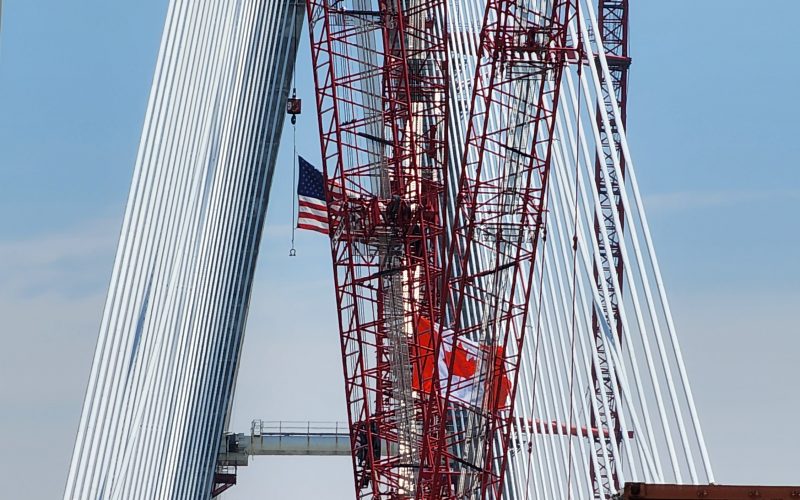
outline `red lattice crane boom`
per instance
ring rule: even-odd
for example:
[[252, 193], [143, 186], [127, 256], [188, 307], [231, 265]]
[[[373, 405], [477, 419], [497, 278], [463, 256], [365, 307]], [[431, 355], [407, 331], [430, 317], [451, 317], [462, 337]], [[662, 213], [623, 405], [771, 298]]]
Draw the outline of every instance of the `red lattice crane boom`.
[[498, 498], [501, 492], [513, 410], [514, 392], [527, 319], [537, 245], [543, 231], [547, 184], [563, 67], [579, 53], [568, 41], [567, 25], [576, 8], [572, 0], [556, 0], [537, 12], [522, 1], [494, 0], [488, 2], [481, 39], [465, 152], [459, 170], [454, 209], [445, 232], [447, 156], [447, 21], [445, 0], [311, 0], [307, 1], [330, 231], [356, 489], [359, 498]]
[[414, 380], [414, 368], [421, 358], [430, 355], [430, 348], [418, 344], [418, 317], [438, 318], [441, 276], [442, 219], [447, 133], [447, 55], [445, 34], [445, 0], [376, 1], [372, 0], [311, 0], [307, 3], [324, 169], [347, 404], [358, 498], [400, 498], [413, 496], [420, 473], [421, 452], [432, 448], [424, 444], [421, 423], [441, 405], [428, 403], [431, 398], [438, 399], [438, 388], [425, 392]]
[[[568, 0], [541, 4], [508, 0], [488, 1], [480, 41], [469, 122], [449, 235], [443, 304], [441, 340], [437, 350], [454, 351], [463, 342], [477, 347], [473, 375], [456, 374], [456, 356], [449, 356], [443, 392], [448, 417], [433, 425], [426, 423], [425, 433], [439, 437], [430, 467], [432, 483], [428, 489], [421, 483], [418, 497], [447, 498], [500, 498], [509, 444], [517, 376], [528, 317], [537, 247], [543, 231], [556, 116], [564, 66], [580, 52], [568, 39], [568, 21], [575, 15], [576, 5]], [[456, 473], [447, 478], [436, 472], [449, 469]]]

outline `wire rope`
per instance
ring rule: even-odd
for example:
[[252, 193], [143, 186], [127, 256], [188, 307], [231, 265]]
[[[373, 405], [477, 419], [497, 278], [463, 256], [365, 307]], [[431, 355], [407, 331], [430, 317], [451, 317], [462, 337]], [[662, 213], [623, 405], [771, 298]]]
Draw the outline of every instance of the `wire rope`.
[[[576, 329], [576, 320], [577, 261], [578, 247], [578, 203], [580, 186], [578, 180], [580, 176], [580, 138], [576, 143], [574, 156], [575, 166], [575, 186], [572, 249], [573, 253], [572, 266], [572, 283], [570, 343], [571, 354], [569, 378], [569, 410], [567, 426], [572, 424], [575, 406], [573, 402], [574, 384]], [[573, 452], [572, 433], [568, 431], [568, 450], [567, 473], [567, 499], [571, 499], [572, 491], [571, 485]], [[576, 116], [576, 128], [580, 128], [581, 124], [583, 93], [581, 88], [578, 95], [577, 105], [575, 110]], [[583, 60], [584, 44], [579, 37], [577, 44], [579, 62]], [[580, 2], [576, 7], [577, 24], [581, 25]], [[582, 74], [583, 64], [578, 64], [578, 79]]]

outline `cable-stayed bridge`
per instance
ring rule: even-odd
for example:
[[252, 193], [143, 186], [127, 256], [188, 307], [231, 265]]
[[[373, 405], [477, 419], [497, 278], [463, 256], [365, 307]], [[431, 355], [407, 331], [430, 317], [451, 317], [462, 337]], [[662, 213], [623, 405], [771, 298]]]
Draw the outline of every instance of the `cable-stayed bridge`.
[[[171, 1], [65, 498], [208, 498], [235, 483], [232, 469], [258, 454], [347, 454], [352, 460], [357, 498], [610, 498], [628, 482], [708, 484], [713, 476], [637, 183], [625, 129], [628, 52], [628, 1], [507, 1], [204, 1]], [[307, 426], [305, 430], [259, 424], [240, 437], [228, 425], [253, 277], [277, 153], [295, 73], [315, 80], [316, 106], [306, 104], [306, 113], [318, 117], [326, 209], [323, 216], [331, 242], [349, 423], [333, 427]], [[294, 68], [297, 46], [310, 42], [313, 68]]]

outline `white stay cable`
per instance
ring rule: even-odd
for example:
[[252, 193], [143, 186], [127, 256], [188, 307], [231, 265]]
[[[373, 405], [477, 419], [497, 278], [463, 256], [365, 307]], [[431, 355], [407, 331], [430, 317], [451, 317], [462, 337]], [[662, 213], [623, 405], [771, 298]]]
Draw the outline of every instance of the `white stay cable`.
[[[644, 235], [645, 242], [649, 253], [653, 272], [667, 323], [668, 329], [685, 394], [707, 478], [710, 483], [714, 481], [713, 470], [711, 465], [689, 382], [676, 334], [672, 316], [665, 290], [659, 264], [654, 248], [650, 231], [638, 186], [636, 175], [623, 124], [619, 123], [619, 130], [622, 148], [629, 170], [629, 184], [632, 189]], [[605, 81], [610, 82], [610, 73], [608, 63], [603, 53], [599, 59]], [[598, 31], [596, 16], [590, 11], [590, 19], [593, 30]], [[616, 101], [612, 100], [612, 108], [616, 116], [620, 116], [620, 111]], [[623, 200], [626, 206], [630, 206], [627, 201], [623, 191]]]

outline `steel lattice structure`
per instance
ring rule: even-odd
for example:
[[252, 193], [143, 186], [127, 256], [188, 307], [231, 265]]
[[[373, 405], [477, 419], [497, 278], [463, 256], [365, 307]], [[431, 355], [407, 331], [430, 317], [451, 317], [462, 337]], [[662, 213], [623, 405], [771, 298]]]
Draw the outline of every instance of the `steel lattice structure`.
[[[575, 9], [570, 1], [535, 7], [516, 1], [488, 1], [478, 53], [471, 110], [455, 199], [455, 211], [450, 228], [449, 250], [446, 256], [447, 309], [441, 324], [452, 324], [452, 342], [455, 346], [463, 337], [493, 348], [482, 350], [475, 360], [478, 366], [474, 376], [458, 383], [475, 388], [471, 401], [453, 402], [453, 356], [448, 370], [443, 398], [451, 411], [450, 420], [438, 423], [445, 437], [436, 453], [461, 466], [453, 488], [441, 497], [466, 498], [497, 498], [501, 493], [514, 407], [514, 391], [529, 314], [528, 304], [533, 287], [532, 273], [543, 224], [561, 76], [568, 54], [576, 49], [568, 46], [566, 26]], [[499, 388], [504, 376], [511, 382], [507, 401]], [[504, 118], [492, 121], [492, 115]]]
[[[410, 418], [426, 438], [419, 452], [416, 498], [450, 498], [516, 496], [531, 488], [530, 476], [542, 475], [533, 487], [554, 495], [604, 498], [620, 488], [627, 477], [698, 479], [694, 456], [699, 455], [708, 478], [710, 470], [634, 178], [625, 186], [630, 157], [624, 135], [625, 75], [627, 68], [627, 2], [451, 2], [430, 24], [449, 26], [449, 162], [444, 193], [446, 252], [442, 252], [444, 273], [438, 320], [432, 323], [434, 343], [423, 329], [413, 330], [415, 307], [405, 305], [405, 335], [393, 338], [413, 356], [432, 345], [437, 360], [464, 339], [480, 346], [470, 359], [478, 368], [472, 376], [453, 384], [454, 356], [433, 371], [435, 397], [412, 391], [407, 397], [412, 406], [427, 398], [428, 407]], [[362, 57], [374, 47], [379, 53], [382, 41], [347, 45], [341, 32], [321, 30], [313, 10], [309, 20], [317, 68], [337, 68], [328, 61], [342, 58], [336, 78], [349, 84], [372, 73], [389, 72], [394, 60]], [[365, 149], [357, 143], [365, 138], [389, 147], [392, 141], [363, 129], [350, 97], [339, 96], [328, 86], [335, 78], [317, 78], [320, 113], [350, 107], [342, 128], [332, 121], [323, 124], [323, 158], [333, 136], [339, 149]], [[384, 24], [417, 4], [413, 2], [319, 2], [313, 6], [337, 16], [372, 16], [374, 30], [394, 30], [393, 35], [413, 39], [417, 34], [398, 34], [404, 23]], [[503, 376], [521, 380], [517, 397], [501, 404], [495, 389]], [[342, 184], [329, 174], [330, 212], [336, 214]], [[377, 116], [381, 101], [391, 101], [392, 92], [384, 86], [364, 118]], [[334, 232], [332, 242], [356, 256], [354, 243]], [[474, 400], [467, 402], [451, 396], [472, 387]], [[377, 466], [383, 456], [375, 456], [376, 462], [357, 468], [357, 477]], [[575, 388], [592, 387], [592, 398], [582, 401]], [[357, 338], [359, 327], [349, 322], [344, 338]], [[351, 420], [354, 438], [365, 425], [358, 417]], [[361, 342], [359, 355], [369, 357], [373, 344]], [[626, 236], [623, 230], [625, 220], [640, 225]], [[352, 386], [366, 391], [364, 380], [352, 379]], [[679, 393], [673, 374], [676, 369], [683, 387]], [[653, 420], [647, 408], [654, 399], [656, 408]], [[672, 436], [680, 435], [680, 458]], [[382, 391], [395, 390], [390, 377]], [[565, 374], [553, 371], [559, 364], [568, 369]], [[662, 459], [667, 459], [671, 472], [666, 474]], [[527, 329], [535, 336], [525, 343]], [[357, 182], [356, 191], [370, 184]], [[345, 359], [358, 351], [345, 351]]]
[[[605, 281], [597, 284], [598, 288], [606, 287], [610, 298], [602, 313], [613, 316], [617, 326], [615, 334], [621, 341], [623, 333], [619, 313], [619, 302], [623, 285], [623, 268], [619, 239], [624, 230], [624, 208], [621, 200], [620, 189], [610, 149], [614, 148], [620, 163], [619, 175], [624, 179], [625, 167], [624, 156], [620, 156], [622, 148], [617, 125], [617, 121], [625, 128], [627, 112], [627, 74], [631, 61], [628, 54], [628, 0], [601, 0], [598, 5], [599, 13], [600, 34], [609, 64], [612, 82], [603, 88], [603, 100], [597, 106], [605, 106], [612, 128], [611, 132], [603, 127], [601, 113], [597, 110], [596, 119], [601, 136], [602, 154], [596, 154], [595, 180], [602, 210], [602, 217], [595, 216], [596, 239], [602, 241], [601, 223], [607, 232], [610, 252], [601, 251], [601, 264], [595, 264], [596, 279]], [[620, 446], [623, 439], [616, 407], [618, 403], [613, 397], [609, 402], [608, 411], [600, 414], [599, 418], [592, 417], [592, 426], [613, 430], [608, 437], [595, 438], [595, 457], [600, 458], [614, 454], [611, 439], [616, 440], [616, 447]], [[593, 375], [595, 387], [595, 397], [602, 401], [601, 383], [606, 394], [613, 393], [614, 388], [603, 340], [603, 331], [598, 310], [593, 310], [592, 324], [599, 363]], [[605, 498], [615, 490], [614, 486], [619, 483], [615, 462], [611, 460], [608, 466], [601, 465], [597, 471], [590, 465], [591, 474], [593, 478], [595, 498]], [[616, 226], [611, 205], [616, 205], [620, 226]], [[620, 115], [616, 116], [610, 102], [612, 98], [616, 101]], [[601, 168], [601, 162], [605, 163], [606, 169]]]
[[609, 498], [627, 482], [676, 483], [714, 481], [637, 182], [626, 134], [629, 2], [625, 0], [229, 0], [172, 0], [69, 478], [64, 498], [210, 498], [230, 487], [236, 478], [223, 468], [246, 458], [232, 441], [226, 461], [217, 456], [230, 409], [258, 248], [303, 16], [307, 17], [324, 169], [355, 493], [359, 499]]
[[427, 453], [429, 436], [423, 435], [420, 422], [429, 419], [440, 420], [437, 393], [414, 390], [413, 367], [430, 347], [412, 341], [419, 336], [417, 317], [437, 318], [439, 311], [440, 253], [443, 233], [441, 212], [445, 170], [446, 50], [442, 28], [434, 21], [445, 7], [442, 1], [427, 0], [402, 5], [385, 4], [378, 10], [368, 1], [354, 1], [351, 9], [341, 8], [332, 1], [307, 2], [323, 157], [329, 197], [328, 208], [346, 390], [357, 491], [365, 498], [392, 498], [397, 494], [413, 494], [415, 484], [429, 481], [420, 467], [421, 454]]

